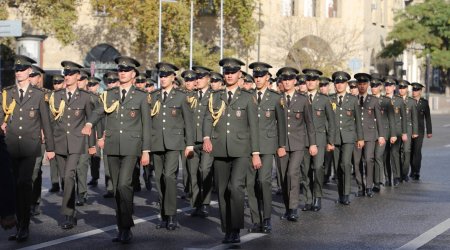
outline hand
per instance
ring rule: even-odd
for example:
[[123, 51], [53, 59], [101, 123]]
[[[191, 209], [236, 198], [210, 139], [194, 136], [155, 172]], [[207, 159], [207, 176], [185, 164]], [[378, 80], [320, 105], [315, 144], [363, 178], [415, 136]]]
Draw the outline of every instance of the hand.
[[92, 147], [88, 149], [88, 154], [91, 155], [95, 155], [96, 153], [96, 147]]
[[277, 153], [278, 157], [282, 158], [283, 157], [286, 155], [286, 151], [284, 147], [281, 147], [277, 149]]
[[379, 137], [378, 140], [379, 145], [381, 146], [385, 145], [386, 141], [384, 137]]
[[98, 139], [97, 141], [97, 145], [100, 149], [104, 149], [104, 142], [105, 144], [104, 139]]
[[84, 136], [85, 135], [90, 136], [92, 131], [92, 125], [88, 124], [86, 124], [83, 128], [81, 132]]
[[6, 131], [7, 123], [3, 123], [1, 126], [1, 128], [4, 134], [6, 134]]
[[357, 147], [358, 149], [362, 149], [364, 146], [364, 140], [359, 140], [361, 141], [357, 141]]
[[212, 151], [213, 146], [212, 145], [211, 140], [209, 138], [205, 138], [203, 142], [203, 151], [205, 151], [207, 153], [211, 153]]
[[404, 142], [408, 141], [408, 139], [407, 134], [402, 134], [402, 141]]
[[317, 155], [318, 152], [317, 145], [310, 145], [309, 150], [310, 155], [313, 156]]
[[427, 134], [427, 138], [432, 138], [432, 134]]
[[327, 144], [326, 148], [327, 152], [329, 152], [334, 151], [335, 147], [335, 146], [331, 144]]
[[51, 160], [55, 158], [55, 152], [46, 152], [46, 158], [49, 160]]
[[390, 139], [390, 143], [393, 144], [397, 141], [397, 137], [391, 137]]
[[150, 156], [149, 152], [143, 152], [141, 156], [141, 159], [140, 163], [142, 166], [146, 166], [150, 164]]
[[412, 137], [413, 139], [418, 137], [418, 134], [412, 134]]
[[189, 147], [190, 146], [186, 147], [185, 152], [185, 156], [187, 159], [191, 159], [194, 155], [194, 153], [192, 147], [193, 146]]
[[259, 154], [253, 154], [252, 157], [252, 164], [254, 169], [257, 170], [261, 168], [262, 166], [261, 160]]

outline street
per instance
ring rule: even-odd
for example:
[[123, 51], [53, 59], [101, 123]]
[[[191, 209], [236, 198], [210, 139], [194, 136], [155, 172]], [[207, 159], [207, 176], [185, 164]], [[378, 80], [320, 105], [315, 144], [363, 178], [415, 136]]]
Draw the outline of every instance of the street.
[[[332, 182], [325, 186], [325, 196], [322, 202], [322, 209], [318, 212], [299, 212], [299, 221], [295, 223], [279, 220], [284, 211], [281, 196], [275, 194], [276, 188], [273, 189], [273, 231], [271, 235], [259, 234], [248, 234], [246, 229], [241, 231], [241, 244], [231, 245], [221, 245], [223, 234], [220, 229], [217, 199], [214, 194], [210, 215], [207, 219], [189, 217], [191, 209], [188, 201], [178, 199], [178, 219], [180, 227], [174, 231], [154, 228], [158, 220], [157, 194], [155, 186], [150, 193], [142, 184], [142, 191], [135, 195], [135, 220], [136, 226], [132, 229], [135, 239], [128, 245], [110, 242], [116, 233], [114, 210], [114, 199], [106, 199], [102, 197], [105, 190], [103, 179], [99, 180], [99, 187], [89, 189], [88, 205], [78, 208], [78, 224], [73, 230], [63, 231], [57, 224], [63, 220], [63, 216], [59, 213], [62, 192], [54, 194], [48, 192], [50, 186], [48, 165], [43, 167], [43, 187], [41, 209], [43, 213], [32, 218], [29, 241], [21, 243], [7, 241], [8, 235], [16, 232], [12, 230], [0, 232], [0, 249], [124, 249], [285, 249], [450, 249], [450, 175], [448, 170], [450, 159], [448, 152], [450, 148], [450, 115], [433, 115], [432, 119], [433, 123], [433, 138], [424, 140], [421, 180], [401, 184], [397, 187], [385, 187], [373, 198], [356, 198], [352, 193], [350, 206], [344, 206], [336, 203], [337, 197], [336, 184]], [[250, 227], [249, 212], [246, 208], [246, 228]], [[179, 197], [182, 193], [181, 177], [179, 178]], [[352, 191], [356, 190], [354, 181]]]

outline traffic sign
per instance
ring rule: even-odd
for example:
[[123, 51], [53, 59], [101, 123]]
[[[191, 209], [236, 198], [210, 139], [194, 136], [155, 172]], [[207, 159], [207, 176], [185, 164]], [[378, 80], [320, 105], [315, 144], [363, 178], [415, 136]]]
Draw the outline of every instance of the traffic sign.
[[20, 20], [2, 20], [4, 21], [0, 21], [0, 37], [18, 37], [22, 36], [22, 21]]

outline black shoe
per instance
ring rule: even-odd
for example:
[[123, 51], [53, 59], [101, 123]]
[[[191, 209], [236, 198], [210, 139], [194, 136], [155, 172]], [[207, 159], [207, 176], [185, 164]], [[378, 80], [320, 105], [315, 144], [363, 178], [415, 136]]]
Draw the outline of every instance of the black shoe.
[[114, 197], [114, 193], [109, 191], [103, 195], [103, 198], [113, 198]]
[[17, 228], [17, 230], [15, 234], [11, 235], [8, 237], [8, 241], [16, 241], [17, 239], [17, 237], [19, 233], [19, 228]]
[[394, 178], [393, 186], [396, 187], [398, 186], [400, 182], [399, 178]]
[[349, 195], [344, 195], [343, 200], [343, 204], [346, 205], [350, 205], [350, 202]]
[[201, 211], [200, 213], [201, 207], [196, 207], [192, 213], [190, 215], [191, 217], [195, 217], [200, 216]]
[[32, 216], [36, 216], [40, 214], [41, 212], [40, 207], [39, 209], [39, 204], [34, 204], [36, 205], [32, 205], [31, 208], [30, 215]]
[[158, 229], [167, 228], [168, 226], [168, 221], [166, 217], [163, 217], [160, 221], [160, 223], [156, 225], [156, 229]]
[[287, 220], [290, 215], [290, 211], [292, 210], [288, 209], [287, 209], [284, 214], [279, 218], [282, 220]]
[[84, 205], [87, 201], [87, 199], [86, 198], [82, 198], [76, 201], [76, 206], [84, 206]]
[[53, 187], [49, 189], [49, 192], [53, 193], [58, 192], [60, 191], [60, 187], [58, 183], [53, 183], [52, 186]]
[[239, 230], [235, 230], [237, 231], [233, 231], [231, 234], [230, 238], [231, 242], [229, 243], [240, 243], [240, 234]]
[[262, 229], [263, 233], [271, 233], [272, 230], [271, 219], [264, 219], [263, 224], [263, 225]]
[[297, 209], [291, 209], [291, 211], [288, 218], [287, 218], [288, 220], [293, 222], [297, 222], [298, 218]]
[[363, 190], [359, 190], [355, 195], [355, 197], [363, 197], [365, 194]]
[[403, 181], [408, 182], [409, 182], [409, 177], [407, 175], [403, 177]]
[[167, 226], [167, 230], [171, 231], [175, 230], [178, 226], [177, 227], [177, 222], [175, 216], [168, 216]]
[[375, 184], [373, 188], [372, 187], [372, 191], [377, 193], [380, 192], [380, 185], [379, 184]]
[[133, 190], [136, 194], [136, 192], [140, 192], [141, 191], [141, 187], [140, 183], [137, 184], [133, 186]]
[[73, 216], [66, 216], [65, 222], [62, 224], [61, 228], [65, 230], [71, 229], [75, 227], [77, 224], [77, 219]]
[[413, 176], [413, 180], [417, 181], [420, 180], [420, 174], [417, 174], [417, 173]]
[[98, 185], [98, 180], [96, 179], [91, 179], [87, 184], [87, 185], [95, 187]]
[[233, 233], [229, 232], [226, 232], [224, 239], [222, 241], [223, 244], [228, 244], [232, 242], [231, 235]]
[[372, 198], [374, 195], [371, 188], [367, 188], [366, 191], [367, 196], [370, 198]]
[[126, 228], [128, 229], [123, 229], [123, 230], [121, 238], [121, 243], [123, 244], [127, 244], [132, 240], [133, 236], [132, 231], [131, 232], [130, 228]]
[[28, 227], [21, 227], [19, 230], [19, 231], [16, 237], [16, 241], [19, 242], [23, 242], [27, 240], [29, 236], [29, 231]]
[[209, 206], [207, 205], [202, 205], [199, 212], [199, 216], [204, 218], [208, 217], [209, 213]]
[[252, 227], [248, 229], [248, 232], [251, 233], [258, 233], [262, 231], [261, 229], [261, 225], [258, 223], [253, 223]]
[[117, 232], [117, 236], [112, 239], [112, 242], [121, 242], [123, 232], [122, 229], [119, 229], [118, 234]]
[[385, 186], [388, 187], [388, 186], [392, 186], [392, 182], [389, 180], [388, 179], [385, 183]]
[[312, 206], [312, 211], [316, 212], [321, 210], [321, 198], [315, 198], [314, 201], [313, 208]]
[[312, 210], [312, 205], [310, 204], [305, 204], [305, 206], [300, 210], [304, 211], [308, 211]]

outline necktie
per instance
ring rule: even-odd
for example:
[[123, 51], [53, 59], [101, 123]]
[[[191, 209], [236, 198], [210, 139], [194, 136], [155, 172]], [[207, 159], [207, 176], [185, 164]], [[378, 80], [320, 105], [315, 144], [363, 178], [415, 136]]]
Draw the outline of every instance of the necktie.
[[262, 93], [260, 90], [258, 93], [258, 99], [257, 97], [258, 105], [261, 101]]
[[125, 99], [126, 95], [126, 92], [128, 92], [124, 89], [123, 88], [121, 92], [122, 92], [121, 102], [123, 103]]
[[339, 102], [338, 103], [340, 107], [342, 104], [342, 100], [343, 96], [339, 96]]
[[201, 89], [199, 92], [199, 99], [201, 100], [203, 96], [203, 93]]
[[362, 96], [360, 96], [359, 104], [362, 108], [364, 101], [364, 97]]
[[291, 102], [291, 96], [289, 95], [287, 95], [287, 102], [288, 108], [290, 106]]
[[228, 91], [228, 104], [230, 104], [232, 100], [232, 95], [234, 94], [230, 91]]
[[22, 102], [23, 98], [23, 96], [24, 90], [22, 89], [18, 90], [20, 91], [20, 95], [19, 99], [20, 97], [20, 102]]
[[163, 102], [165, 102], [167, 98], [167, 93], [165, 90], [163, 93]]
[[72, 95], [71, 91], [70, 93], [69, 91], [68, 94], [69, 98], [68, 96], [68, 102], [70, 102]]
[[313, 99], [312, 96], [314, 95], [310, 94], [309, 95], [309, 100], [311, 104]]

